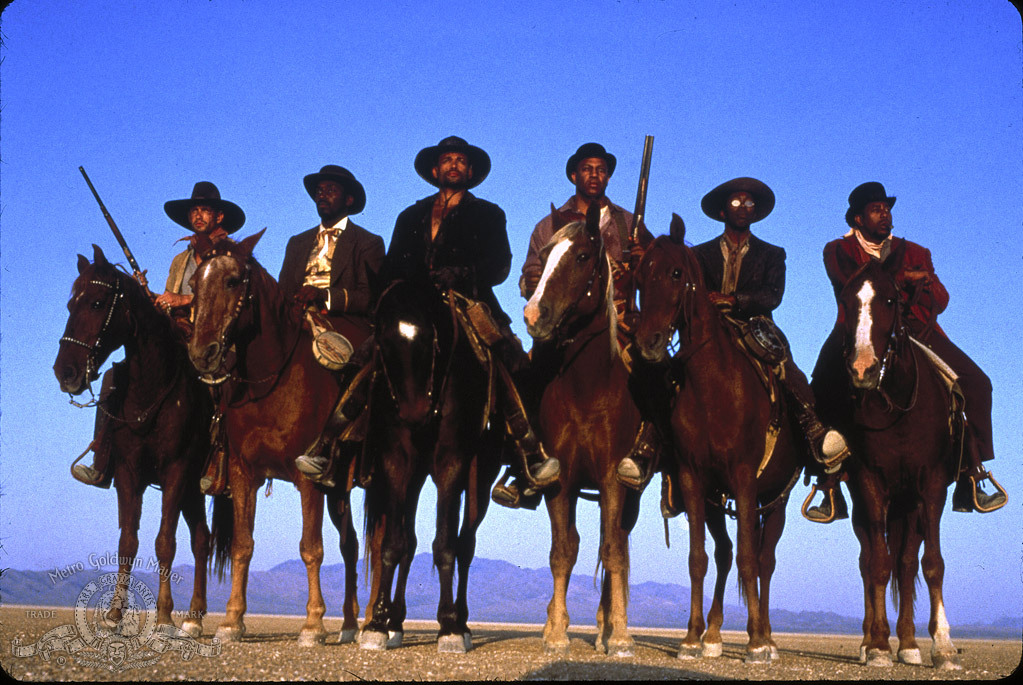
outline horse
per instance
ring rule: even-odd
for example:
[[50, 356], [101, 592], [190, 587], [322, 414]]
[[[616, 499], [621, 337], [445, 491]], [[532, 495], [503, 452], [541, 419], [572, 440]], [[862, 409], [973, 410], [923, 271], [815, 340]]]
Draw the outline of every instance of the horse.
[[[678, 349], [670, 362], [674, 374], [682, 377], [671, 411], [673, 455], [664, 465], [679, 484], [688, 518], [690, 541], [689, 566], [691, 597], [688, 631], [680, 646], [679, 659], [721, 656], [724, 586], [731, 567], [732, 544], [725, 527], [726, 499], [734, 499], [737, 522], [737, 563], [740, 579], [740, 592], [748, 609], [746, 662], [769, 662], [779, 657], [769, 621], [770, 582], [776, 565], [775, 549], [784, 529], [787, 498], [807, 459], [806, 446], [783, 407], [776, 414], [766, 382], [752, 362], [709, 297], [697, 257], [684, 243], [685, 228], [681, 218], [674, 214], [669, 235], [654, 239], [637, 268], [636, 280], [640, 296], [640, 316], [635, 338], [641, 358], [652, 363], [667, 362], [669, 342], [678, 331]], [[703, 616], [703, 585], [708, 567], [704, 529], [705, 524], [715, 541], [716, 583], [706, 625]]]
[[598, 629], [595, 650], [618, 657], [634, 656], [634, 641], [628, 632], [627, 619], [629, 559], [628, 537], [638, 518], [640, 493], [626, 488], [616, 478], [617, 463], [631, 451], [642, 419], [628, 388], [629, 373], [619, 347], [611, 267], [599, 229], [599, 209], [594, 202], [584, 221], [567, 222], [556, 214], [556, 225], [564, 224], [543, 249], [544, 268], [538, 286], [523, 310], [528, 332], [534, 340], [534, 363], [540, 353], [550, 357], [545, 363], [557, 371], [543, 389], [539, 417], [539, 433], [548, 454], [558, 459], [562, 468], [558, 484], [544, 491], [552, 532], [550, 563], [554, 586], [543, 634], [545, 652], [565, 655], [569, 649], [566, 595], [570, 574], [578, 556], [579, 536], [576, 526], [576, 505], [582, 491], [589, 500], [596, 488], [601, 517], [600, 560], [603, 570], [601, 597], [596, 617]]
[[208, 451], [209, 420], [213, 411], [209, 393], [194, 375], [183, 343], [177, 337], [170, 319], [156, 308], [144, 290], [130, 275], [112, 265], [95, 244], [93, 262], [78, 254], [78, 272], [68, 304], [69, 316], [53, 369], [63, 391], [77, 396], [92, 385], [102, 365], [113, 351], [123, 346], [126, 360], [116, 373], [120, 406], [112, 406], [104, 398], [94, 404], [106, 416], [113, 481], [117, 493], [120, 536], [118, 547], [118, 579], [114, 597], [102, 620], [112, 628], [124, 618], [122, 612], [138, 547], [138, 531], [144, 491], [153, 484], [163, 492], [161, 521], [155, 544], [159, 575], [156, 624], [172, 625], [173, 600], [170, 583], [179, 513], [189, 527], [195, 570], [192, 598], [180, 629], [195, 638], [201, 635], [206, 608], [206, 570], [211, 541], [198, 480]]
[[[468, 621], [467, 586], [470, 566], [475, 553], [476, 534], [489, 505], [489, 492], [498, 475], [501, 432], [496, 428], [488, 429], [493, 384], [489, 372], [494, 362], [485, 349], [469, 339], [470, 332], [461, 327], [456, 309], [457, 294], [437, 290], [422, 273], [399, 279], [380, 278], [388, 283], [379, 296], [374, 317], [374, 373], [369, 399], [365, 453], [376, 460], [375, 472], [366, 493], [366, 525], [382, 535], [378, 592], [371, 616], [360, 637], [361, 648], [375, 650], [400, 646], [406, 612], [405, 585], [416, 546], [415, 520], [420, 492], [428, 476], [437, 487], [436, 533], [433, 543], [433, 562], [438, 571], [441, 590], [437, 613], [439, 652], [463, 653], [473, 648]], [[457, 592], [452, 592], [456, 563], [458, 574]], [[458, 513], [464, 497], [461, 529]]]
[[[320, 587], [320, 569], [324, 555], [322, 537], [324, 491], [298, 471], [293, 460], [315, 442], [341, 393], [335, 374], [319, 364], [313, 356], [311, 332], [303, 326], [298, 306], [283, 296], [276, 282], [251, 254], [262, 235], [262, 231], [237, 242], [225, 238], [201, 250], [201, 262], [192, 278], [194, 330], [187, 347], [191, 361], [206, 383], [220, 387], [219, 410], [226, 442], [230, 499], [212, 513], [217, 572], [230, 565], [231, 589], [224, 620], [215, 634], [224, 642], [239, 641], [245, 634], [246, 584], [254, 544], [253, 537], [257, 490], [269, 477], [292, 482], [300, 493], [302, 512], [301, 557], [306, 566], [308, 581], [307, 615], [298, 637], [300, 647], [324, 643], [326, 632], [322, 618], [326, 609]], [[352, 521], [349, 489], [343, 484], [327, 490], [328, 514], [340, 534], [340, 547], [345, 566], [345, 594], [340, 642], [353, 642], [358, 630], [357, 568], [358, 542]]]
[[914, 617], [915, 586], [921, 542], [923, 574], [929, 591], [932, 664], [939, 669], [960, 669], [957, 651], [952, 641], [942, 595], [944, 564], [940, 549], [940, 522], [948, 487], [956, 478], [960, 444], [950, 427], [950, 390], [925, 349], [911, 338], [904, 324], [894, 270], [902, 260], [896, 255], [885, 261], [869, 260], [848, 281], [840, 294], [840, 306], [846, 315], [841, 328], [844, 344], [846, 388], [814, 388], [819, 393], [848, 393], [851, 399], [841, 420], [854, 457], [848, 460], [849, 486], [853, 504], [852, 523], [861, 548], [859, 564], [864, 586], [865, 612], [859, 660], [864, 664], [891, 667], [890, 627], [886, 616], [885, 590], [894, 572], [892, 595], [899, 607], [896, 628], [899, 641], [898, 658], [902, 663], [921, 664], [921, 654], [915, 638]]

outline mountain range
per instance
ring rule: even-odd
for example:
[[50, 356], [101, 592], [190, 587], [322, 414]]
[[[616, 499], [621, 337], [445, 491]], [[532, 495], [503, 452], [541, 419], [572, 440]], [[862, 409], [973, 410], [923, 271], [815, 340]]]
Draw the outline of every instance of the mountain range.
[[[469, 584], [470, 621], [539, 624], [544, 623], [552, 586], [550, 570], [522, 568], [508, 562], [478, 558], [473, 561]], [[0, 578], [0, 601], [4, 604], [73, 607], [86, 584], [113, 568], [97, 569], [80, 564], [48, 571], [7, 569]], [[304, 615], [307, 596], [306, 566], [299, 560], [291, 560], [264, 571], [250, 571], [247, 602], [249, 613]], [[656, 628], [686, 628], [690, 588], [675, 584], [647, 582], [630, 585], [629, 625]], [[771, 621], [774, 632], [861, 634], [861, 618], [820, 611], [792, 611], [772, 606]], [[434, 620], [439, 592], [438, 578], [430, 554], [419, 554], [413, 561], [406, 592], [409, 619]], [[594, 625], [600, 589], [593, 576], [572, 575], [566, 603], [574, 625]], [[954, 636], [1017, 639], [1023, 635], [1023, 616], [1001, 618], [991, 623], [953, 626]], [[321, 582], [328, 616], [339, 616], [343, 598], [344, 570], [342, 563], [321, 567]], [[171, 579], [176, 610], [186, 610], [195, 570], [191, 565], [175, 567]], [[208, 604], [210, 612], [223, 612], [230, 592], [229, 579], [219, 583], [211, 576], [208, 586]], [[724, 629], [745, 631], [746, 609], [740, 605], [725, 605]], [[137, 568], [134, 575], [155, 593], [158, 584], [156, 570]], [[359, 602], [364, 609], [369, 598], [364, 564], [360, 561]], [[926, 609], [918, 603], [917, 614], [926, 621]], [[918, 626], [918, 635], [927, 635], [925, 622]], [[711, 603], [705, 599], [705, 611]]]

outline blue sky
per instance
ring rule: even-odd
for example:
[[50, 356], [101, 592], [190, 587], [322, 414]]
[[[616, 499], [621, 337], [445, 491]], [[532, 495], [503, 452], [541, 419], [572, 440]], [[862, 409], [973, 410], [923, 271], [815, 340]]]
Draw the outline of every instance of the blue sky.
[[[454, 133], [489, 151], [494, 169], [476, 193], [505, 208], [513, 254], [512, 276], [496, 292], [528, 348], [516, 282], [533, 225], [574, 191], [563, 173], [566, 158], [584, 141], [600, 141], [620, 160], [607, 194], [632, 209], [644, 135], [655, 135], [646, 219], [654, 234], [666, 232], [672, 211], [683, 215], [693, 243], [713, 238], [722, 226], [701, 214], [698, 201], [712, 187], [735, 176], [756, 176], [775, 190], [777, 208], [754, 232], [788, 251], [788, 285], [777, 319], [791, 340], [797, 364], [810, 371], [836, 310], [821, 260], [822, 245], [843, 233], [847, 193], [862, 181], [880, 180], [899, 200], [894, 212], [895, 234], [925, 244], [953, 299], [940, 324], [990, 375], [994, 384], [995, 474], [1011, 493], [1008, 507], [988, 516], [946, 513], [943, 523], [947, 609], [952, 623], [1023, 615], [1023, 471], [1018, 404], [1023, 388], [1019, 347], [1023, 140], [1023, 69], [1018, 12], [1005, 0], [808, 2], [593, 0], [585, 2], [479, 2], [180, 0], [165, 3], [16, 0], [0, 14], [2, 35], [0, 155], [0, 567], [50, 569], [116, 549], [116, 497], [72, 481], [67, 466], [91, 439], [93, 413], [70, 406], [51, 372], [78, 253], [90, 254], [95, 242], [113, 259], [120, 253], [76, 167], [83, 164], [156, 289], [162, 284], [184, 231], [163, 214], [163, 202], [188, 196], [196, 180], [210, 180], [249, 217], [239, 237], [268, 226], [256, 256], [277, 274], [288, 237], [318, 223], [301, 178], [330, 162], [350, 168], [367, 188], [367, 207], [355, 220], [388, 240], [398, 212], [433, 190], [413, 172], [414, 154]], [[800, 483], [793, 493], [772, 596], [775, 606], [857, 615], [863, 609], [855, 539], [848, 521], [820, 527], [801, 520], [796, 507], [808, 491]], [[494, 507], [481, 528], [477, 554], [538, 568], [547, 564], [549, 528], [546, 512], [513, 512]], [[645, 495], [639, 524], [632, 538], [632, 579], [687, 583], [685, 526], [673, 521], [671, 549], [665, 549], [655, 486]], [[298, 557], [298, 496], [281, 482], [257, 509], [254, 569]], [[582, 502], [579, 573], [592, 573], [597, 549], [597, 505]], [[160, 500], [150, 490], [140, 533], [140, 556], [152, 556]], [[432, 494], [421, 501], [418, 535], [425, 552], [432, 537]], [[337, 535], [327, 526], [327, 563], [338, 563]], [[182, 526], [177, 562], [190, 564]]]

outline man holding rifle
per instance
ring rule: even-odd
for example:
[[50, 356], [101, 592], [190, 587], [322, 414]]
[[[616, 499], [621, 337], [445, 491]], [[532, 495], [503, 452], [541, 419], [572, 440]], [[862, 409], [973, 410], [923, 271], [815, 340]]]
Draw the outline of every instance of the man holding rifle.
[[[164, 206], [166, 214], [176, 223], [192, 231], [194, 235], [188, 238], [189, 246], [172, 260], [165, 292], [155, 298], [155, 304], [182, 323], [188, 321], [192, 295], [188, 281], [198, 265], [198, 258], [193, 247], [198, 236], [203, 233], [213, 239], [236, 232], [245, 222], [244, 212], [235, 204], [221, 199], [218, 188], [211, 182], [201, 181], [195, 184], [191, 198], [168, 201]], [[73, 477], [80, 482], [108, 489], [112, 478], [109, 455], [110, 446], [106, 430], [109, 419], [104, 411], [97, 411], [93, 442], [89, 446], [94, 451], [93, 465], [74, 464], [71, 469]], [[103, 376], [99, 400], [108, 406], [119, 404], [118, 389], [121, 364], [116, 363]], [[96, 195], [105, 216], [134, 270], [136, 279], [144, 286], [148, 286], [145, 275], [131, 256], [123, 239], [102, 203]], [[89, 186], [95, 192], [90, 181]]]

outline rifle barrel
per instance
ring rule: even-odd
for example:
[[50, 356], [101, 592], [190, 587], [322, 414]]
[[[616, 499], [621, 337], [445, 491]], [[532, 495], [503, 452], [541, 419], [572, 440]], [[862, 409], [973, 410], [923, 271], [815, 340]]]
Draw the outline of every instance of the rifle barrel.
[[138, 264], [128, 246], [124, 238], [94, 187], [83, 166], [79, 166], [79, 169], [98, 204], [105, 218], [124, 254], [135, 273], [142, 273]]

